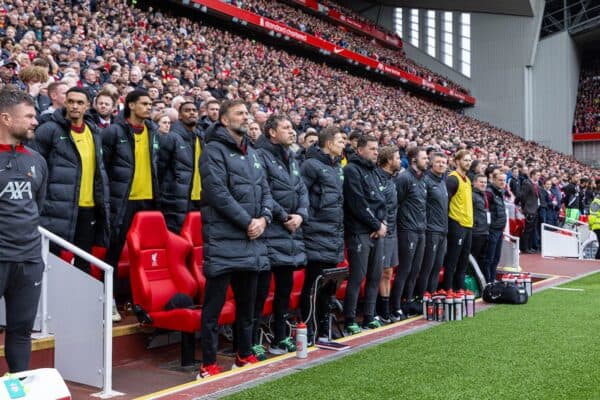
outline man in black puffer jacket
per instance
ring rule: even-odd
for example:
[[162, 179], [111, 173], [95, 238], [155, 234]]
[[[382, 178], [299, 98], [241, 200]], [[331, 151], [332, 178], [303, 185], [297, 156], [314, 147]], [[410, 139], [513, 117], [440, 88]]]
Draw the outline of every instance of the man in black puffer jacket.
[[489, 225], [491, 221], [491, 217], [489, 211], [489, 203], [486, 195], [487, 179], [485, 175], [478, 174], [474, 176], [473, 183], [473, 210], [474, 224], [472, 232], [472, 238], [471, 253], [477, 262], [479, 269], [483, 271], [487, 250], [489, 230]]
[[[280, 114], [272, 114], [265, 123], [264, 134], [257, 140], [256, 147], [266, 173], [273, 201], [273, 222], [267, 228], [264, 235], [267, 244], [271, 269], [275, 282], [275, 288], [273, 305], [274, 325], [274, 338], [268, 351], [273, 354], [281, 354], [296, 351], [296, 347], [287, 333], [286, 317], [293, 283], [293, 274], [295, 269], [306, 265], [306, 256], [301, 225], [308, 219], [308, 197], [306, 187], [301, 177], [298, 163], [289, 147], [294, 141], [294, 133], [291, 122], [287, 116]], [[259, 278], [254, 320], [254, 339], [258, 336], [260, 318], [271, 280], [271, 273], [259, 273]], [[255, 341], [255, 347], [260, 343]], [[260, 355], [262, 349], [257, 349]]]
[[195, 103], [187, 101], [180, 105], [179, 120], [172, 126], [169, 135], [160, 135], [160, 145], [158, 174], [160, 185], [160, 200], [159, 209], [163, 212], [168, 228], [175, 233], [179, 233], [188, 211], [196, 211], [200, 209], [201, 184], [199, 169], [199, 160], [202, 150], [203, 134], [197, 126], [198, 114]]
[[200, 170], [203, 188], [202, 195], [204, 204], [201, 208], [204, 245], [204, 259], [203, 270], [206, 277], [205, 297], [202, 316], [201, 336], [203, 361], [199, 376], [204, 377], [219, 373], [220, 369], [216, 363], [218, 339], [218, 318], [223, 306], [228, 285], [232, 285], [236, 303], [236, 329], [238, 348], [235, 365], [242, 366], [258, 361], [252, 352], [252, 330], [258, 271], [269, 270], [268, 250], [263, 234], [272, 217], [273, 202], [260, 157], [248, 141], [248, 112], [243, 100], [228, 100], [222, 104], [219, 113], [219, 121], [210, 128], [206, 136], [206, 143], [200, 159]]
[[427, 192], [426, 210], [427, 218], [427, 224], [425, 238], [425, 246], [424, 255], [416, 288], [417, 295], [422, 296], [426, 292], [432, 294], [437, 290], [440, 270], [443, 263], [447, 245], [448, 221], [448, 194], [445, 181], [445, 176], [447, 169], [447, 155], [441, 152], [432, 154], [430, 162], [431, 166], [423, 178]]
[[[134, 216], [139, 211], [154, 210], [159, 187], [157, 177], [157, 165], [159, 149], [159, 134], [154, 124], [149, 121], [151, 106], [151, 100], [147, 92], [136, 88], [126, 96], [123, 115], [102, 132], [104, 164], [109, 178], [110, 200], [111, 242], [106, 256], [107, 262], [115, 267], [114, 274], [116, 278], [117, 264], [125, 242], [126, 236]], [[115, 279], [115, 293], [118, 293], [118, 280]]]
[[487, 282], [494, 282], [496, 275], [496, 270], [500, 259], [502, 247], [503, 234], [507, 221], [507, 216], [504, 201], [504, 191], [506, 179], [506, 174], [496, 171], [492, 176], [491, 181], [487, 188], [486, 192], [491, 218], [491, 222], [489, 227], [488, 244], [485, 262], [483, 272]]
[[375, 315], [375, 305], [382, 273], [383, 261], [383, 246], [387, 230], [386, 220], [387, 214], [384, 189], [384, 183], [376, 170], [376, 163], [378, 155], [378, 143], [376, 137], [364, 135], [358, 139], [356, 155], [350, 156], [349, 161], [344, 170], [344, 188], [345, 232], [350, 270], [344, 303], [345, 325], [346, 334], [355, 334], [360, 332], [360, 328], [355, 321], [357, 304], [361, 284], [363, 279], [367, 277], [365, 292], [364, 314], [362, 326], [366, 329], [374, 329], [382, 326], [379, 320]]
[[[48, 121], [37, 128], [33, 145], [46, 160], [48, 167], [48, 181], [47, 196], [41, 214], [41, 225], [90, 254], [93, 244], [106, 247], [109, 240], [109, 209], [108, 178], [103, 164], [101, 139], [95, 125], [85, 115], [89, 105], [88, 92], [77, 87], [67, 90], [65, 108], [60, 108], [53, 113]], [[88, 273], [91, 265], [79, 257], [75, 257], [75, 266]]]
[[[394, 281], [389, 304], [392, 308], [391, 320], [396, 321], [404, 319], [407, 315], [419, 313], [419, 299], [414, 299], [414, 291], [424, 255], [425, 239], [425, 232], [427, 224], [426, 212], [427, 190], [423, 179], [428, 163], [428, 158], [425, 150], [418, 147], [410, 147], [407, 152], [410, 167], [396, 177], [396, 186], [398, 201], [397, 227], [398, 231], [398, 253], [400, 261]], [[403, 303], [404, 298], [407, 302]]]
[[[301, 173], [308, 192], [310, 206], [308, 220], [303, 224], [304, 242], [308, 261], [304, 283], [301, 296], [301, 305], [302, 319], [306, 320], [310, 315], [311, 305], [310, 300], [312, 288], [318, 276], [322, 273], [323, 269], [334, 268], [344, 259], [343, 190], [344, 174], [340, 162], [344, 149], [345, 141], [341, 132], [335, 127], [327, 127], [320, 132], [318, 146], [312, 146], [306, 150], [306, 158], [301, 168]], [[326, 333], [328, 320], [323, 319], [327, 311], [329, 296], [333, 295], [335, 288], [325, 293], [317, 293], [317, 309], [312, 311], [317, 314], [309, 323], [310, 339], [313, 335], [315, 326], [312, 320], [316, 320], [319, 324], [317, 333]]]

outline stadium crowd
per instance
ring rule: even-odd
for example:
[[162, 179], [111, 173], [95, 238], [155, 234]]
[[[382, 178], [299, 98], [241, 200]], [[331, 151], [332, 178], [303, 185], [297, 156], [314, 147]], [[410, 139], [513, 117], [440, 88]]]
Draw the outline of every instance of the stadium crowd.
[[369, 39], [365, 36], [354, 32], [332, 22], [318, 18], [286, 4], [272, 1], [260, 0], [242, 1], [239, 6], [262, 16], [282, 22], [291, 27], [321, 38], [336, 45], [398, 68], [438, 84], [455, 89], [468, 94], [468, 90], [453, 82], [417, 64], [405, 56], [403, 50], [389, 48], [380, 44], [375, 40]]
[[[506, 218], [504, 201], [516, 201], [526, 218], [522, 241], [523, 252], [539, 251], [539, 221], [558, 223], [559, 210], [564, 203], [568, 218], [597, 211], [592, 200], [597, 192], [596, 171], [571, 158], [385, 84], [367, 80], [186, 18], [175, 19], [157, 11], [143, 11], [116, 0], [89, 5], [3, 0], [0, 6], [0, 27], [3, 31], [0, 77], [4, 88], [0, 94], [0, 139], [13, 138], [0, 148], [1, 157], [13, 149], [29, 154], [19, 143], [25, 142], [43, 156], [33, 168], [48, 181], [38, 198], [42, 225], [86, 250], [97, 244], [108, 247], [107, 261], [116, 266], [135, 212], [143, 210], [162, 210], [170, 230], [178, 233], [187, 211], [201, 210], [204, 230], [204, 272], [207, 278], [202, 318], [203, 377], [220, 372], [216, 364], [217, 320], [229, 282], [239, 306], [236, 310], [237, 366], [255, 362], [266, 354], [256, 339], [257, 324], [272, 272], [275, 278], [274, 339], [269, 350], [276, 354], [295, 350], [285, 326], [293, 270], [307, 266], [300, 311], [307, 319], [311, 286], [323, 268], [334, 267], [342, 261], [347, 247], [350, 272], [344, 303], [344, 331], [353, 334], [419, 313], [425, 293], [465, 292], [464, 277], [470, 252], [477, 257], [488, 281], [494, 280]], [[27, 137], [5, 116], [22, 110], [35, 110], [35, 137]], [[17, 200], [16, 184], [9, 182], [0, 195], [2, 202]], [[367, 278], [362, 312], [356, 312], [361, 282]], [[13, 372], [23, 367], [23, 354], [8, 360]], [[324, 331], [322, 319], [309, 326], [312, 333]], [[32, 326], [17, 331], [21, 345]], [[438, 275], [443, 263], [445, 280], [438, 288]], [[75, 265], [88, 272], [86, 263], [75, 259]], [[323, 302], [318, 301], [317, 315], [323, 316]], [[114, 320], [121, 319], [115, 307]]]
[[583, 133], [600, 132], [600, 57], [596, 56], [587, 59], [582, 63], [574, 122], [573, 133]]

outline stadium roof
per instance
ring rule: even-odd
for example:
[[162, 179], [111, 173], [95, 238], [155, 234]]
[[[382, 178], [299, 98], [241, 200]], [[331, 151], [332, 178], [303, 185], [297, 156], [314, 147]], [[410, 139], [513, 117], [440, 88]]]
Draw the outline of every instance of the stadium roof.
[[534, 15], [533, 0], [455, 0], [451, 1], [445, 0], [372, 0], [374, 1], [367, 0], [368, 3], [387, 6], [398, 7], [417, 8], [438, 10], [457, 11], [479, 13], [484, 13], [503, 14], [532, 17]]

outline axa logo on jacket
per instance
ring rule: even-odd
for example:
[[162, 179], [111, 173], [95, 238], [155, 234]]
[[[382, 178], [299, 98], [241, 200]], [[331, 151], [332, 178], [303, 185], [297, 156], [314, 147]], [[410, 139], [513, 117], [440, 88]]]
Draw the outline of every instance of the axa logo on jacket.
[[23, 200], [26, 195], [29, 200], [33, 199], [31, 185], [31, 181], [9, 181], [0, 193], [0, 199], [7, 195], [10, 195], [9, 200]]

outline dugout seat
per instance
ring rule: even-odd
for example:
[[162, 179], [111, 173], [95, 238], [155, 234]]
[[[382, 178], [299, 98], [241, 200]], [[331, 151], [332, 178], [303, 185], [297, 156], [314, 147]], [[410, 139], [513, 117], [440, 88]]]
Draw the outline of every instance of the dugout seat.
[[[203, 271], [203, 260], [204, 258], [201, 213], [198, 211], [194, 212], [189, 212], [186, 216], [180, 232], [181, 236], [189, 242], [192, 247], [192, 251], [188, 256], [186, 263], [189, 270], [197, 283], [199, 288], [197, 298], [198, 304], [202, 305], [205, 290], [206, 280]], [[218, 321], [219, 325], [229, 325], [234, 323], [235, 319], [235, 304], [233, 292], [230, 285], [227, 291], [225, 302]]]
[[182, 366], [194, 365], [195, 341], [194, 333], [200, 330], [201, 318], [201, 308], [177, 308], [165, 311], [165, 305], [177, 294], [184, 294], [194, 299], [198, 294], [198, 285], [186, 266], [186, 260], [192, 249], [188, 241], [167, 230], [166, 224], [162, 213], [155, 211], [139, 212], [135, 215], [130, 229], [127, 236], [127, 243], [130, 261], [130, 278], [135, 311], [139, 319], [153, 327], [182, 332], [182, 347], [181, 362]]

